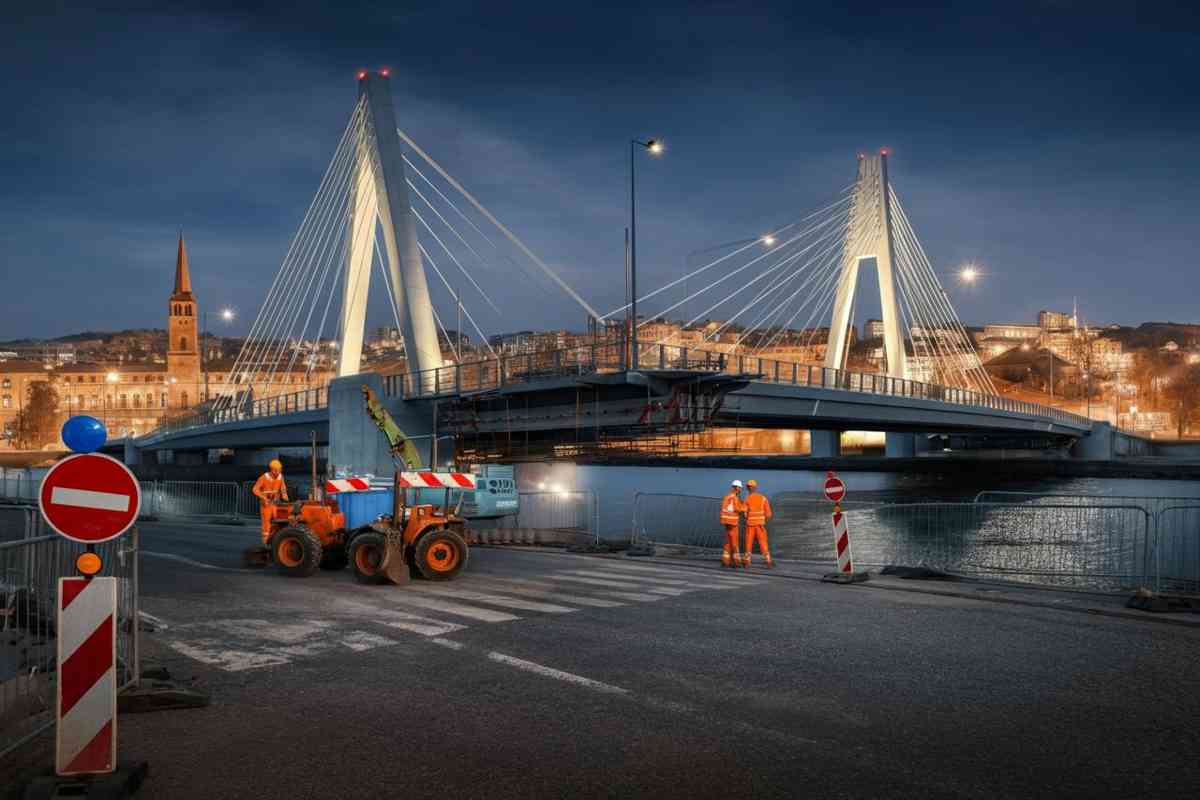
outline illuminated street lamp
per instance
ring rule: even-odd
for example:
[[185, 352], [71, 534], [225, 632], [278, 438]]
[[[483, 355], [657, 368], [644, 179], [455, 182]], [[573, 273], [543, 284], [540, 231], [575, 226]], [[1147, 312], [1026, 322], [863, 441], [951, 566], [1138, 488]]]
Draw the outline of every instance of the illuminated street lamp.
[[207, 318], [211, 315], [218, 315], [224, 322], [229, 323], [235, 319], [236, 313], [234, 309], [227, 307], [218, 311], [205, 311], [201, 312], [201, 333], [200, 337], [201, 355], [201, 367], [204, 378], [204, 400], [207, 401], [209, 396], [208, 375], [206, 367], [207, 351], [207, 347], [205, 343], [206, 336], [204, 329]]
[[636, 370], [638, 363], [638, 344], [637, 329], [638, 325], [637, 308], [636, 263], [636, 205], [635, 158], [638, 146], [657, 156], [663, 153], [664, 147], [660, 139], [652, 139], [645, 141], [631, 138], [630, 143], [630, 277], [632, 325], [631, 336], [631, 361]]
[[768, 233], [761, 236], [728, 241], [689, 252], [685, 258], [685, 273], [683, 279], [684, 291], [683, 312], [684, 318], [688, 316], [689, 279], [693, 257], [699, 255], [732, 247], [737, 247], [757, 242], [768, 248], [775, 246], [777, 242], [777, 238], [774, 233]]

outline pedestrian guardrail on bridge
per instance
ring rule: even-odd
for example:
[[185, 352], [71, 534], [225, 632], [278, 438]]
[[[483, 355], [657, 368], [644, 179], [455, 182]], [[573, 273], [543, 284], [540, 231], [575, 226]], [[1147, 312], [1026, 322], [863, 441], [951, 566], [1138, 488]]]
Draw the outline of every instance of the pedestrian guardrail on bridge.
[[883, 396], [927, 400], [1039, 417], [1086, 430], [1092, 426], [1088, 418], [1056, 408], [966, 389], [897, 378], [746, 355], [733, 355], [690, 347], [648, 342], [639, 343], [638, 364], [630, 364], [628, 350], [621, 341], [602, 341], [566, 349], [510, 355], [501, 354], [492, 359], [450, 365], [420, 372], [408, 372], [383, 376], [384, 391], [387, 395], [412, 399], [447, 396], [498, 389], [549, 378], [619, 371], [628, 369], [701, 371], [748, 376], [759, 382], [840, 390]]

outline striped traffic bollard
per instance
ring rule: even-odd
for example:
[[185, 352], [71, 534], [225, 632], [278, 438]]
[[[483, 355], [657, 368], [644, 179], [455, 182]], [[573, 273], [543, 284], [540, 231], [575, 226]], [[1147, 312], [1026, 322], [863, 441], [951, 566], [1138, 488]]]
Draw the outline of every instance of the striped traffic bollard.
[[829, 471], [824, 486], [824, 492], [827, 498], [833, 502], [832, 525], [837, 571], [823, 576], [822, 580], [826, 582], [845, 583], [861, 582], [868, 579], [868, 573], [864, 571], [855, 572], [854, 567], [850, 535], [847, 517], [840, 504], [846, 492], [845, 485], [833, 471]]
[[59, 578], [56, 771], [61, 776], [113, 772], [116, 767], [116, 640], [115, 631], [117, 579], [112, 577], [82, 578]]

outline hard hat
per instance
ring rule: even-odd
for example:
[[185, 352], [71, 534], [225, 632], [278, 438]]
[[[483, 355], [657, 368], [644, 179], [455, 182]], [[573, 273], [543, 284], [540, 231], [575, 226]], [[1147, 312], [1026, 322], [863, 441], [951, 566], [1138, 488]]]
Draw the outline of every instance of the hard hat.
[[734, 487], [738, 488], [742, 488], [743, 486], [742, 482], [736, 479], [732, 481], [731, 486]]
[[272, 459], [269, 463], [269, 468], [277, 471], [281, 471], [283, 466], [280, 460], [276, 459]]
[[750, 487], [757, 487], [757, 481], [753, 479], [751, 479], [747, 481], [747, 486]]

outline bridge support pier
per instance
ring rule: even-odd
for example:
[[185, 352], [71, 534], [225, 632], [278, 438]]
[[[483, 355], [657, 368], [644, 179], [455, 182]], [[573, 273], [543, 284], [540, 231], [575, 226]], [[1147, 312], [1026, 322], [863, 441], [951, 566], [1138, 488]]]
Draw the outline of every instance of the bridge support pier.
[[811, 457], [830, 458], [841, 456], [841, 431], [833, 430], [810, 430], [811, 445], [810, 452]]
[[917, 434], [901, 432], [885, 432], [885, 456], [889, 458], [911, 458], [917, 455]]
[[1109, 422], [1093, 422], [1091, 431], [1077, 441], [1071, 451], [1072, 457], [1080, 459], [1111, 461], [1115, 454], [1114, 437], [1115, 432]]
[[[429, 464], [430, 441], [433, 425], [433, 403], [428, 401], [406, 401], [385, 396], [381, 375], [374, 373], [362, 373], [335, 379], [329, 385], [329, 439], [328, 462], [334, 474], [391, 476], [395, 468], [386, 440], [367, 413], [362, 391], [364, 385], [370, 387], [405, 434], [412, 439], [425, 464]], [[439, 451], [439, 461], [446, 458], [450, 444], [443, 441]]]

